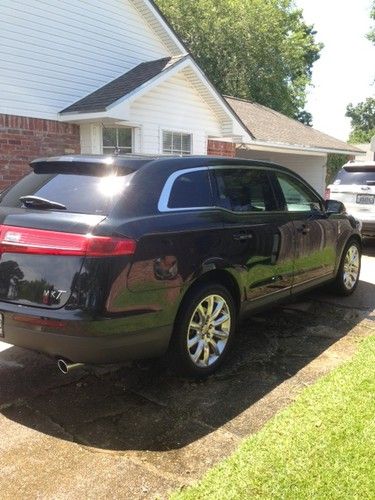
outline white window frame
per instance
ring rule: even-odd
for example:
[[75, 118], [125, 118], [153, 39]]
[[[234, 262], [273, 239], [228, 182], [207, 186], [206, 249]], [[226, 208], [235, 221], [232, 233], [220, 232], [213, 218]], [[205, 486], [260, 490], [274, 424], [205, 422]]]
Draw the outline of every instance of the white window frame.
[[[104, 149], [104, 147], [112, 147], [114, 148], [116, 146], [104, 146], [104, 133], [105, 129], [117, 129], [115, 130], [124, 129], [130, 129], [131, 131], [131, 149], [132, 150], [123, 152], [122, 154], [133, 154], [134, 152], [135, 138], [135, 131], [134, 127], [126, 126], [120, 126], [116, 125], [114, 126], [109, 124], [107, 127], [106, 125], [101, 127], [101, 150], [102, 154], [105, 154]], [[125, 149], [120, 146], [117, 146], [121, 149]], [[118, 142], [118, 132], [117, 135], [117, 141], [115, 142]]]
[[[160, 152], [164, 155], [169, 155], [174, 156], [172, 155], [185, 156], [192, 155], [193, 151], [193, 133], [189, 131], [185, 130], [175, 129], [161, 129], [160, 138]], [[181, 152], [183, 151], [177, 152], [172, 151], [170, 152], [165, 152], [163, 147], [164, 139], [164, 133], [168, 133], [175, 134], [185, 135], [190, 137], [190, 152]], [[173, 141], [173, 136], [172, 138], [172, 143]]]

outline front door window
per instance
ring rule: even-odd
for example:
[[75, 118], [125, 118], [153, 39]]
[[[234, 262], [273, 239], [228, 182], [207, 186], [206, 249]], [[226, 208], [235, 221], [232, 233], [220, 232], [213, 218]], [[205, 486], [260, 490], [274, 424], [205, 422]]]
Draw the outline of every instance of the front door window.
[[283, 174], [276, 174], [284, 197], [287, 210], [291, 212], [307, 212], [317, 210], [321, 210], [322, 206], [320, 200], [309, 190], [301, 183], [298, 180]]

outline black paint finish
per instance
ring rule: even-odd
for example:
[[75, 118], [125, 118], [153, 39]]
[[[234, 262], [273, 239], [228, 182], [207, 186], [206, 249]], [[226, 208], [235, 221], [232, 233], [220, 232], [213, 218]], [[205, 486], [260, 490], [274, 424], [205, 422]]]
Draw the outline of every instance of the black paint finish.
[[[178, 309], [187, 291], [200, 280], [220, 282], [230, 287], [240, 310], [254, 310], [333, 279], [338, 268], [343, 250], [349, 238], [361, 238], [351, 219], [344, 214], [329, 214], [325, 212], [323, 200], [297, 175], [279, 166], [256, 161], [203, 157], [173, 158], [115, 158], [111, 167], [100, 157], [81, 157], [34, 161], [34, 176], [67, 172], [71, 175], [77, 164], [77, 175], [131, 174], [131, 183], [107, 216], [6, 206], [0, 197], [0, 225], [41, 229], [73, 233], [132, 238], [138, 243], [135, 255], [99, 258], [66, 257], [3, 253], [0, 257], [0, 310], [4, 315], [4, 341], [78, 362], [116, 362], [132, 358], [161, 355], [167, 349]], [[284, 209], [285, 202], [279, 189], [274, 185], [276, 209], [270, 212], [236, 212], [220, 206], [214, 184], [214, 167], [259, 167], [268, 173], [271, 184], [276, 182], [275, 171], [299, 180], [319, 201], [322, 209], [303, 212], [290, 212]], [[168, 178], [176, 171], [210, 166], [214, 202], [211, 208], [159, 212], [158, 207], [159, 197]]]

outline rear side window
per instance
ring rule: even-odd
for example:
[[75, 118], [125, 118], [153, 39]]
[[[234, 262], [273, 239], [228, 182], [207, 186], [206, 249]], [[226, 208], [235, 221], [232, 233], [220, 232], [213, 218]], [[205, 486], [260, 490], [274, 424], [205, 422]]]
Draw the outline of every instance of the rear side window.
[[65, 205], [66, 211], [75, 213], [94, 214], [102, 214], [107, 215], [112, 206], [123, 194], [131, 178], [131, 174], [119, 176], [115, 175], [100, 176], [94, 175], [80, 175], [59, 173], [53, 174], [42, 174], [30, 173], [15, 185], [0, 196], [0, 206], [15, 207], [21, 207], [22, 203], [20, 197], [31, 195], [36, 196]]
[[267, 172], [256, 169], [233, 168], [224, 169], [214, 169], [216, 179], [220, 206], [236, 212], [259, 212], [272, 211], [277, 209], [276, 202]]
[[170, 193], [168, 204], [168, 209], [199, 208], [208, 207], [212, 205], [211, 191], [208, 171], [206, 169], [198, 171], [183, 173], [176, 178], [172, 186]]
[[352, 168], [348, 169], [342, 168], [338, 173], [334, 181], [333, 185], [341, 185], [339, 184], [348, 185], [375, 185], [375, 167], [373, 168], [370, 167], [365, 169], [358, 167], [360, 168]]

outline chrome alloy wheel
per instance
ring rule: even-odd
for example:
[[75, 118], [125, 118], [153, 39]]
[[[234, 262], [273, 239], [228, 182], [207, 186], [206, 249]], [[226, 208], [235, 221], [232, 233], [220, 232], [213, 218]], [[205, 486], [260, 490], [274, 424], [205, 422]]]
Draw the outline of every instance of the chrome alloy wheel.
[[225, 299], [219, 295], [209, 295], [201, 301], [194, 311], [191, 317], [188, 328], [187, 341], [188, 352], [191, 359], [196, 366], [203, 368], [210, 366], [220, 357], [224, 350], [229, 338], [231, 326], [231, 314], [230, 309]]
[[343, 269], [343, 281], [344, 285], [347, 290], [351, 290], [356, 284], [359, 276], [360, 262], [360, 256], [359, 251], [356, 245], [351, 245], [348, 249], [345, 257]]

